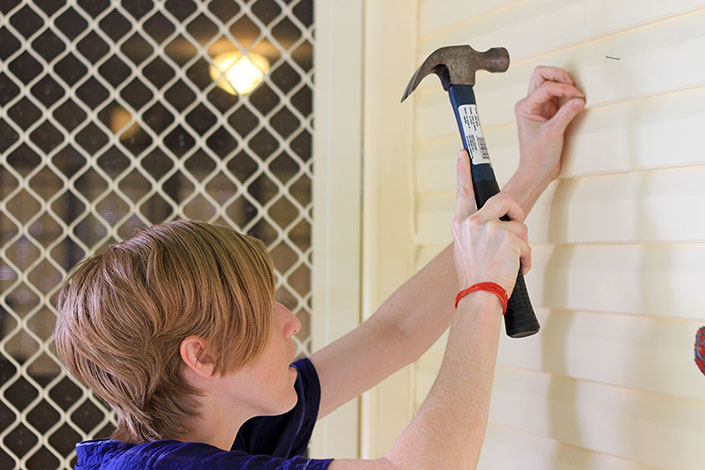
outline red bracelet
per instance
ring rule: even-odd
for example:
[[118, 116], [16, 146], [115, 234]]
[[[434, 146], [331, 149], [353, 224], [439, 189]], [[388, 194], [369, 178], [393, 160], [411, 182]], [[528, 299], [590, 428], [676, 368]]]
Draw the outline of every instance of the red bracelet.
[[481, 282], [483, 283], [478, 283], [466, 289], [459, 292], [456, 297], [455, 306], [456, 310], [460, 300], [466, 295], [472, 292], [481, 290], [490, 292], [494, 294], [499, 298], [503, 308], [503, 315], [506, 313], [508, 301], [508, 296], [505, 289], [499, 285], [493, 282]]

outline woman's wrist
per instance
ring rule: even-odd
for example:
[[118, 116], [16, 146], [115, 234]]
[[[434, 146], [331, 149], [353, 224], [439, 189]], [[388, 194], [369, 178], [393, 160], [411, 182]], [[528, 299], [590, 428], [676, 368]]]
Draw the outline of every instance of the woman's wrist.
[[546, 172], [542, 172], [534, 169], [520, 166], [519, 168], [503, 188], [502, 191], [508, 194], [512, 199], [518, 203], [524, 212], [526, 217], [536, 201], [546, 188], [555, 178]]
[[491, 282], [481, 282], [472, 285], [467, 288], [462, 290], [457, 294], [455, 302], [455, 308], [457, 309], [458, 304], [463, 297], [468, 295], [473, 292], [480, 291], [486, 291], [492, 293], [498, 297], [502, 306], [503, 314], [506, 313], [508, 302], [508, 295], [506, 289], [497, 283]]
[[476, 314], [487, 312], [501, 316], [504, 308], [500, 299], [494, 293], [482, 290], [474, 291], [464, 296], [458, 301], [456, 309], [457, 312], [470, 312]]

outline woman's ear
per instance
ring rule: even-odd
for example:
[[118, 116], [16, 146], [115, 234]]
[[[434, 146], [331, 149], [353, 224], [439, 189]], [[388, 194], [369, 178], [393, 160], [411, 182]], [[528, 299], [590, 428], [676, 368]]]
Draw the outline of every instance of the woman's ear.
[[182, 341], [180, 347], [180, 356], [186, 368], [198, 376], [204, 378], [211, 378], [214, 374], [214, 361], [208, 353], [206, 341], [202, 338], [195, 336], [189, 336]]

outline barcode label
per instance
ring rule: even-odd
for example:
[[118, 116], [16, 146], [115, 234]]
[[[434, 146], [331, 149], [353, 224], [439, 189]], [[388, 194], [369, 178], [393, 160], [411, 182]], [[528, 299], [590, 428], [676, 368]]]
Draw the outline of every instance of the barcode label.
[[464, 138], [471, 158], [472, 164], [476, 165], [481, 164], [490, 164], [489, 156], [485, 140], [483, 136], [476, 105], [463, 105], [458, 108], [464, 134]]
[[485, 155], [488, 155], [488, 151], [486, 145], [484, 137], [478, 137], [477, 140], [479, 146], [479, 150]]

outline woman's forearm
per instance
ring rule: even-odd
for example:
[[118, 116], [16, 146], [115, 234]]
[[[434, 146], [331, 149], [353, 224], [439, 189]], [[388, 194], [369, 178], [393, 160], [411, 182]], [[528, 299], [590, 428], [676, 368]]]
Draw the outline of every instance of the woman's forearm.
[[454, 312], [454, 298], [458, 291], [458, 280], [453, 259], [453, 247], [451, 243], [428, 264], [396, 290], [373, 315], [386, 324], [400, 331], [400, 335], [404, 338], [406, 363], [411, 363], [415, 361], [436, 342], [449, 326]]
[[[453, 246], [450, 244], [423, 268], [394, 292], [382, 305], [374, 315], [385, 324], [400, 330], [402, 336], [406, 338], [406, 353], [408, 357], [408, 363], [414, 362], [437, 341], [449, 326], [454, 312], [454, 297], [460, 289], [453, 259]], [[504, 189], [522, 208], [526, 215], [549, 183], [527, 173], [517, 172]]]
[[388, 460], [401, 469], [435, 469], [439, 468], [474, 469], [479, 458], [488, 420], [490, 398], [496, 360], [501, 319], [501, 306], [494, 295], [486, 292], [472, 293], [467, 300], [463, 299], [454, 318], [440, 371], [427, 397], [413, 419], [396, 441], [387, 456]]
[[552, 180], [546, 175], [526, 169], [520, 168], [501, 190], [506, 193], [516, 202], [520, 205], [526, 218], [540, 196]]

